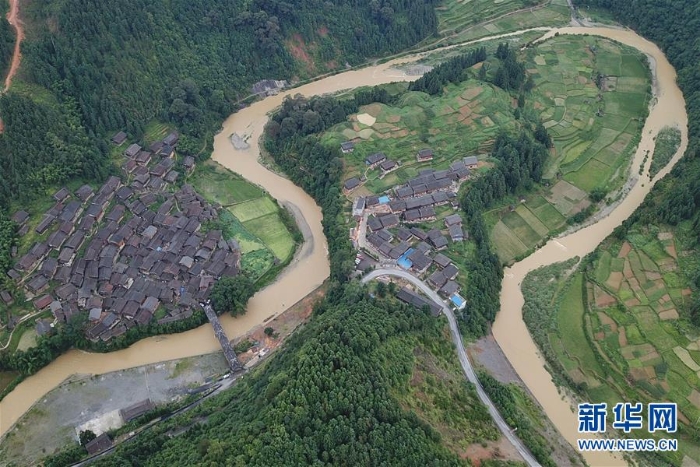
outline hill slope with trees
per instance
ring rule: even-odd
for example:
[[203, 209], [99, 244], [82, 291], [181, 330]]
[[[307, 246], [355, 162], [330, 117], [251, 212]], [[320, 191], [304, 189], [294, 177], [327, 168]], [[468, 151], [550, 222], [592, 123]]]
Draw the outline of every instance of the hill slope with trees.
[[[301, 79], [373, 57], [399, 51], [436, 32], [437, 22], [432, 3], [418, 0], [388, 0], [365, 2], [345, 0], [283, 2], [276, 0], [233, 1], [131, 0], [54, 1], [22, 3], [21, 17], [26, 26], [26, 37], [22, 44], [23, 61], [15, 88], [0, 100], [0, 111], [6, 128], [0, 139], [0, 211], [7, 209], [10, 199], [26, 200], [77, 177], [98, 181], [107, 173], [106, 154], [110, 151], [105, 138], [118, 130], [126, 130], [132, 138], [140, 138], [148, 122], [156, 120], [172, 123], [183, 133], [179, 152], [198, 153], [218, 130], [220, 121], [237, 107], [235, 103], [251, 94], [251, 84], [263, 79]], [[12, 44], [3, 39], [9, 24], [0, 24], [0, 65]]]
[[[700, 28], [700, 9], [696, 1], [688, 0], [578, 0], [576, 5], [602, 7], [611, 11], [620, 22], [636, 30], [645, 37], [658, 44], [664, 51], [678, 73], [678, 82], [684, 94], [689, 118], [689, 145], [685, 155], [674, 168], [671, 173], [657, 184], [642, 206], [629, 218], [617, 232], [617, 237], [622, 238], [627, 230], [635, 226], [664, 224], [675, 226], [683, 222], [690, 223], [696, 235], [696, 240], [700, 242], [700, 170], [700, 76], [700, 49], [697, 45], [697, 32]], [[689, 275], [694, 275], [696, 287], [693, 294], [693, 304], [690, 311], [693, 323], [700, 326], [700, 295], [697, 290], [700, 285], [700, 271], [689, 271]]]

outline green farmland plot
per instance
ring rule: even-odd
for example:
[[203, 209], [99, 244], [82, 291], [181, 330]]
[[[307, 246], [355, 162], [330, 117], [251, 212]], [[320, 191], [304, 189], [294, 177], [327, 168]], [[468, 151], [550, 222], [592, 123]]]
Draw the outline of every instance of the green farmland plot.
[[[684, 316], [683, 293], [689, 293], [690, 279], [680, 272], [675, 254], [681, 259], [686, 252], [681, 250], [681, 242], [675, 239], [673, 232], [657, 231], [629, 232], [624, 240], [609, 239], [603, 244], [590, 265], [584, 264], [552, 301], [557, 303], [558, 310], [549, 329], [548, 349], [543, 353], [558, 361], [556, 367], [565, 373], [584, 399], [594, 402], [616, 402], [622, 400], [652, 401], [663, 400], [678, 403], [679, 422], [691, 427], [700, 415], [700, 337]], [[687, 454], [698, 451], [698, 443], [691, 433], [681, 434], [679, 448]], [[674, 271], [669, 281], [674, 288], [687, 291], [671, 295], [664, 271]], [[648, 305], [640, 305], [639, 296], [648, 295]], [[526, 303], [536, 298], [526, 296]], [[532, 332], [537, 331], [529, 322]]]
[[294, 241], [286, 227], [281, 220], [278, 213], [274, 212], [242, 223], [249, 231], [253, 233], [262, 240], [266, 247], [270, 249], [275, 256], [283, 262], [294, 252]]
[[532, 94], [538, 101], [542, 119], [553, 137], [558, 156], [546, 173], [551, 177], [558, 171], [564, 174], [566, 180], [587, 191], [597, 187], [606, 187], [612, 182], [610, 178], [621, 165], [628, 162], [640, 131], [648, 102], [649, 75], [644, 58], [627, 47], [606, 40], [593, 38], [556, 37], [530, 52], [536, 87]]
[[274, 202], [268, 197], [262, 197], [241, 203], [235, 205], [231, 207], [231, 211], [242, 223], [265, 215], [277, 212], [278, 209]]
[[292, 235], [280, 217], [280, 209], [273, 199], [260, 188], [214, 162], [208, 161], [200, 165], [190, 179], [196, 189], [210, 201], [226, 208], [221, 210], [218, 222], [226, 237], [235, 239], [240, 246], [242, 255], [241, 266], [253, 279], [257, 279], [273, 266], [275, 258], [283, 262], [293, 253], [295, 245]]
[[197, 191], [210, 201], [226, 206], [261, 197], [265, 193], [262, 189], [216, 163], [211, 161], [208, 161], [197, 167], [197, 171], [189, 179]]

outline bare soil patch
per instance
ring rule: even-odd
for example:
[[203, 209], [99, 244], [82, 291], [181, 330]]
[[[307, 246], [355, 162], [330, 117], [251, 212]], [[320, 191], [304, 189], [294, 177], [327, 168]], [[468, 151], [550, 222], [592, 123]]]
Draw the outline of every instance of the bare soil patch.
[[500, 347], [491, 334], [471, 344], [467, 347], [467, 351], [472, 360], [474, 360], [481, 366], [485, 367], [492, 376], [502, 383], [520, 382], [519, 378], [503, 353]]
[[628, 344], [626, 334], [626, 329], [622, 326], [619, 330], [618, 336], [618, 340], [620, 347], [626, 347]]
[[305, 43], [301, 35], [297, 33], [293, 35], [290, 39], [285, 42], [285, 44], [291, 55], [296, 59], [304, 63], [310, 74], [314, 74], [316, 71], [316, 67], [313, 60], [308, 52], [308, 47]]
[[611, 272], [609, 277], [606, 282], [606, 285], [612, 289], [616, 291], [619, 290], [621, 284], [624, 278], [622, 273], [620, 272]]
[[693, 389], [691, 393], [687, 398], [689, 402], [690, 402], [695, 406], [700, 409], [700, 392], [699, 392], [695, 389]]
[[625, 241], [622, 246], [618, 254], [618, 258], [626, 258], [631, 250], [632, 248], [630, 244], [626, 241]]
[[375, 103], [371, 104], [370, 104], [363, 107], [363, 111], [368, 114], [375, 118], [381, 113], [382, 109], [382, 108], [381, 104]]
[[509, 441], [502, 436], [498, 441], [491, 441], [487, 442], [485, 447], [479, 443], [475, 443], [469, 446], [460, 456], [460, 457], [469, 459], [475, 467], [481, 466], [484, 460], [495, 459], [506, 461], [522, 461], [521, 457]]
[[679, 315], [676, 309], [670, 309], [672, 310], [667, 310], [659, 313], [659, 318], [664, 321], [669, 320], [675, 320], [679, 319]]
[[598, 312], [598, 316], [600, 321], [602, 325], [607, 326], [605, 325], [609, 326], [610, 330], [613, 332], [617, 332], [617, 323], [611, 318], [606, 314], [602, 312]]
[[606, 293], [601, 289], [597, 285], [595, 288], [595, 294], [596, 306], [599, 308], [605, 308], [612, 305], [616, 303], [616, 298]]

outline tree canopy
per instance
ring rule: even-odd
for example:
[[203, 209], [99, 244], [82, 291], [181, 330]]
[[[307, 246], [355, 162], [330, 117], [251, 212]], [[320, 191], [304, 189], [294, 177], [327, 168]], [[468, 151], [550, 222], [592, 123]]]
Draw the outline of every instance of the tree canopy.
[[230, 277], [223, 277], [218, 280], [212, 288], [210, 297], [214, 310], [219, 314], [228, 311], [233, 316], [237, 316], [245, 313], [247, 303], [254, 292], [254, 284], [244, 273], [239, 275]]

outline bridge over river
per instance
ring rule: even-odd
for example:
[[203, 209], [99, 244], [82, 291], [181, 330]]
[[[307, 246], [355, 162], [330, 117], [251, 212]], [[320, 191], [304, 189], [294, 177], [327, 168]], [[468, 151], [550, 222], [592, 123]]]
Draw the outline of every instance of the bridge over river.
[[203, 307], [207, 317], [211, 324], [214, 330], [214, 333], [222, 348], [225, 357], [232, 372], [237, 372], [245, 370], [243, 366], [238, 359], [232, 346], [230, 341], [227, 336], [225, 331], [222, 326], [217, 315], [209, 303], [203, 306]]

